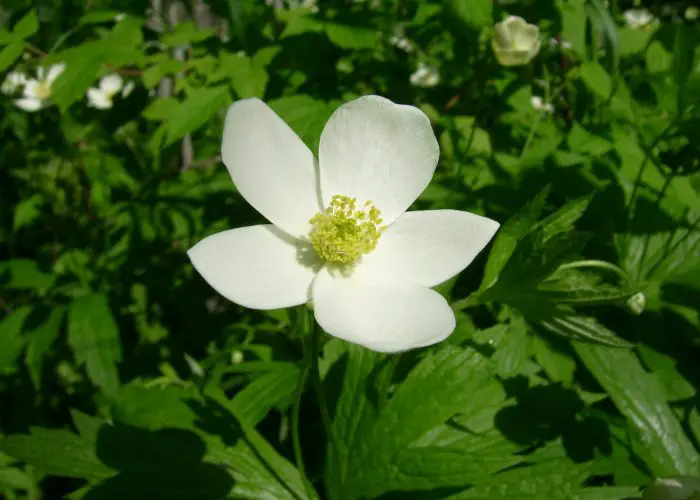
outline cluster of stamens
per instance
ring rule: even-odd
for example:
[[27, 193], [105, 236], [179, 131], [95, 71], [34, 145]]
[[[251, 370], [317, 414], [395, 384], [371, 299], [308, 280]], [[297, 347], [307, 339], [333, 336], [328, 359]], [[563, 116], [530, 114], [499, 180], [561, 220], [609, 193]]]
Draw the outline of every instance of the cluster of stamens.
[[320, 257], [328, 262], [340, 264], [349, 264], [375, 249], [380, 236], [386, 227], [381, 225], [383, 221], [380, 210], [373, 205], [371, 201], [366, 201], [361, 210], [356, 207], [357, 199], [335, 194], [324, 212], [318, 213], [308, 221], [313, 227], [309, 235], [312, 246]]

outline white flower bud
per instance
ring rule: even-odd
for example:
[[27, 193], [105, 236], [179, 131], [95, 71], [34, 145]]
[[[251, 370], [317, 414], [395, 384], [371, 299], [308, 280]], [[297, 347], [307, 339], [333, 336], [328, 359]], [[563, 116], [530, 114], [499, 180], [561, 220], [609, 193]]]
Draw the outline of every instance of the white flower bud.
[[492, 41], [492, 47], [495, 55], [500, 64], [507, 66], [515, 66], [527, 64], [536, 56], [540, 49], [541, 44], [539, 31], [539, 27], [535, 25], [529, 24], [522, 18], [517, 16], [509, 16], [506, 20], [495, 25], [495, 29]]

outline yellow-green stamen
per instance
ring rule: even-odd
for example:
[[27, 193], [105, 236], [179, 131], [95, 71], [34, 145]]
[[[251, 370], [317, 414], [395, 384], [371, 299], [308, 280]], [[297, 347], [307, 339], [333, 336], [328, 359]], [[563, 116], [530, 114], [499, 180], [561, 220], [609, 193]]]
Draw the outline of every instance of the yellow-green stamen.
[[321, 258], [328, 262], [340, 264], [349, 264], [375, 249], [380, 236], [385, 227], [381, 225], [382, 221], [380, 210], [367, 200], [361, 210], [356, 208], [356, 198], [339, 195], [335, 195], [324, 212], [317, 214], [308, 221], [313, 227], [309, 236], [313, 247]]

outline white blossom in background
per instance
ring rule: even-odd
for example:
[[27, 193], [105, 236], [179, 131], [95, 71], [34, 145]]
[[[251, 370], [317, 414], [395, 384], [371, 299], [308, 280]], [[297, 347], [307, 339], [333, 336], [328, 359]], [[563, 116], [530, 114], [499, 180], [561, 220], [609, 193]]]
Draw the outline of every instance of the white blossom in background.
[[114, 97], [121, 93], [121, 97], [126, 97], [134, 88], [133, 82], [130, 82], [125, 85], [121, 76], [117, 74], [110, 74], [101, 79], [97, 88], [90, 88], [87, 92], [88, 106], [100, 109], [110, 109], [113, 105]]
[[527, 64], [536, 56], [540, 49], [541, 44], [539, 28], [537, 25], [529, 24], [522, 18], [517, 16], [509, 16], [503, 21], [495, 25], [492, 41], [492, 48], [499, 63], [505, 66], [515, 66]]
[[559, 47], [563, 50], [567, 50], [572, 48], [572, 46], [571, 42], [564, 40], [560, 40], [556, 38], [551, 38], [550, 41], [550, 46], [551, 48], [555, 48]]
[[119, 13], [114, 17], [114, 21], [118, 23], [119, 22], [125, 19], [128, 16], [124, 13]]
[[689, 21], [694, 21], [700, 18], [700, 8], [694, 6], [690, 6], [685, 9], [684, 14], [685, 19]]
[[631, 9], [624, 12], [623, 15], [628, 26], [635, 29], [639, 29], [652, 26], [658, 22], [658, 21], [649, 10], [642, 8], [638, 9]]
[[12, 95], [20, 91], [24, 87], [28, 80], [27, 76], [23, 73], [18, 71], [12, 71], [7, 74], [5, 79], [0, 87], [0, 92], [6, 95]]
[[50, 66], [47, 71], [42, 66], [37, 69], [37, 79], [27, 79], [24, 85], [23, 97], [14, 101], [15, 105], [21, 109], [30, 112], [37, 111], [49, 105], [51, 97], [53, 83], [65, 69], [65, 64], [58, 64]]
[[645, 500], [694, 500], [700, 496], [700, 478], [685, 476], [675, 476], [677, 477], [657, 478], [654, 484], [647, 488], [644, 492], [642, 499]]
[[415, 48], [413, 43], [407, 38], [403, 36], [396, 35], [392, 35], [389, 39], [390, 44], [410, 54]]
[[396, 104], [379, 96], [364, 96], [338, 107], [326, 124], [320, 139], [318, 159], [284, 121], [259, 99], [240, 99], [227, 111], [222, 144], [222, 158], [239, 193], [271, 223], [224, 231], [205, 238], [187, 252], [195, 268], [212, 287], [229, 300], [249, 308], [265, 310], [312, 304], [317, 324], [330, 335], [382, 352], [395, 352], [430, 345], [444, 340], [455, 328], [455, 315], [444, 297], [432, 289], [467, 267], [493, 237], [500, 224], [487, 218], [457, 210], [406, 211], [430, 182], [439, 159], [439, 146], [427, 115], [415, 107]]
[[532, 106], [535, 110], [547, 113], [554, 113], [554, 107], [551, 103], [544, 101], [543, 97], [537, 96], [532, 96], [531, 101]]
[[434, 67], [421, 62], [415, 72], [410, 75], [409, 80], [412, 85], [419, 87], [429, 88], [438, 85], [440, 81], [440, 75], [438, 70]]

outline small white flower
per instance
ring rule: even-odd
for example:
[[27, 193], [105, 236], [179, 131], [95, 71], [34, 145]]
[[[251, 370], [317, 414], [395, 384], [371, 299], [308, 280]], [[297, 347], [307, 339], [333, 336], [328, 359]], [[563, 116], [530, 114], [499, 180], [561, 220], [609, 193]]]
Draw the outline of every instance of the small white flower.
[[53, 83], [65, 69], [65, 64], [57, 64], [49, 67], [47, 72], [42, 66], [37, 69], [37, 79], [28, 79], [25, 84], [23, 93], [23, 97], [14, 101], [15, 105], [26, 111], [32, 112], [37, 111], [49, 105], [50, 101]]
[[643, 8], [639, 9], [631, 9], [624, 12], [623, 15], [629, 27], [636, 29], [639, 29], [652, 26], [652, 25], [656, 24], [657, 20], [649, 10]]
[[438, 71], [435, 67], [420, 62], [415, 72], [411, 74], [409, 80], [412, 85], [425, 88], [434, 87], [440, 83], [440, 75]]
[[0, 92], [6, 95], [11, 95], [16, 93], [24, 87], [27, 82], [27, 77], [24, 73], [17, 71], [13, 71], [8, 73], [5, 79], [0, 87]]
[[554, 48], [561, 47], [561, 49], [566, 50], [573, 48], [571, 42], [564, 40], [560, 40], [556, 38], [551, 38], [550, 41], [550, 47]]
[[495, 29], [492, 41], [492, 47], [495, 55], [500, 64], [507, 66], [514, 66], [527, 64], [536, 56], [540, 49], [541, 43], [539, 33], [539, 27], [535, 25], [529, 24], [522, 18], [517, 16], [510, 16], [503, 21], [495, 25]]
[[690, 6], [685, 9], [684, 14], [685, 19], [689, 21], [694, 21], [700, 18], [700, 8], [694, 6]]
[[412, 52], [414, 49], [414, 45], [410, 40], [405, 37], [396, 35], [392, 35], [389, 39], [389, 43], [404, 51], [408, 53]]
[[90, 88], [87, 92], [88, 106], [100, 109], [108, 109], [112, 107], [114, 98], [119, 92], [124, 97], [133, 90], [133, 84], [127, 84], [125, 87], [122, 77], [117, 74], [111, 74], [104, 77], [100, 80], [98, 88]]
[[206, 237], [187, 252], [195, 268], [224, 298], [253, 309], [275, 309], [312, 303], [316, 320], [327, 333], [377, 351], [396, 352], [437, 343], [448, 337], [455, 327], [455, 316], [446, 300], [431, 288], [447, 280], [469, 265], [494, 235], [500, 224], [487, 218], [456, 210], [406, 211], [430, 182], [438, 162], [439, 146], [427, 116], [415, 107], [396, 104], [382, 97], [366, 96], [344, 104], [333, 113], [321, 134], [318, 159], [284, 121], [259, 99], [242, 99], [231, 105], [226, 116], [221, 156], [239, 193], [272, 223], [233, 229]]
[[536, 110], [547, 113], [554, 113], [554, 107], [551, 103], [544, 101], [542, 97], [538, 96], [532, 96], [531, 101], [532, 107]]
[[125, 19], [128, 16], [124, 13], [119, 13], [114, 17], [114, 21], [118, 23], [119, 22]]
[[643, 500], [691, 500], [697, 497], [700, 492], [700, 478], [685, 476], [675, 476], [677, 477], [660, 478], [656, 479], [655, 483], [645, 490], [643, 496]]
[[122, 90], [121, 94], [123, 98], [125, 98], [132, 92], [135, 87], [135, 85], [133, 81], [128, 81], [125, 85]]

